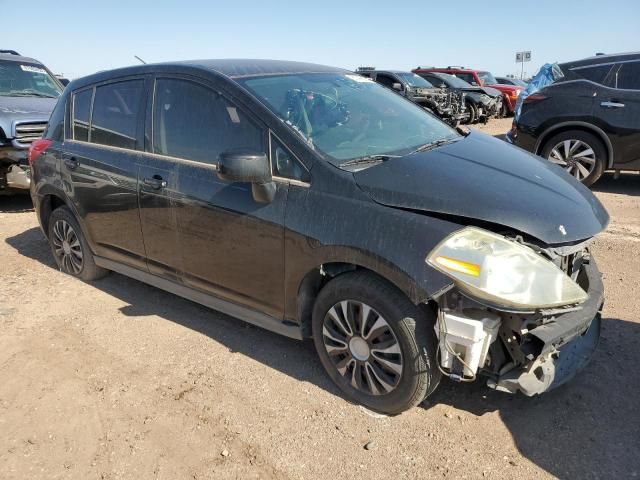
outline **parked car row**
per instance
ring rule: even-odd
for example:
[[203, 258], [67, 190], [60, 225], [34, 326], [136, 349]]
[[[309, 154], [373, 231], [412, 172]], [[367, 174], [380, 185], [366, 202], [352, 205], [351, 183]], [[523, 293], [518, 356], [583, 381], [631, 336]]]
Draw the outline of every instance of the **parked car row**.
[[392, 70], [378, 70], [368, 67], [360, 67], [357, 71], [360, 75], [370, 78], [380, 84], [392, 89], [436, 115], [451, 126], [456, 126], [461, 122], [468, 123], [469, 114], [466, 110], [465, 94], [436, 87], [420, 76], [411, 72]]
[[562, 385], [584, 367], [597, 346], [604, 293], [601, 276], [588, 245], [608, 224], [609, 216], [595, 196], [565, 170], [477, 130], [454, 129], [396, 92], [349, 70], [295, 62], [226, 59], [143, 65], [102, 72], [71, 82], [59, 98], [42, 139], [32, 142], [29, 154], [32, 176], [30, 190], [37, 216], [59, 270], [89, 282], [113, 270], [295, 339], [311, 338], [328, 376], [351, 399], [377, 411], [394, 414], [416, 405], [436, 389], [442, 375], [460, 383], [484, 379], [492, 389], [536, 395]]

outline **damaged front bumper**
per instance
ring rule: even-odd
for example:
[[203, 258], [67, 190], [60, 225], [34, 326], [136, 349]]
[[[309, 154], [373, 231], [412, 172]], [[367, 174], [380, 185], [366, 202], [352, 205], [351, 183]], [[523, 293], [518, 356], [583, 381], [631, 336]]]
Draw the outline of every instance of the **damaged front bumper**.
[[581, 272], [581, 282], [584, 286], [588, 282], [588, 300], [577, 310], [566, 313], [558, 313], [552, 312], [542, 325], [527, 331], [520, 339], [519, 344], [524, 357], [527, 361], [524, 365], [502, 368], [498, 376], [488, 382], [489, 386], [498, 390], [514, 393], [519, 391], [529, 396], [539, 394], [557, 387], [570, 380], [578, 372], [588, 364], [598, 344], [601, 327], [601, 311], [604, 300], [604, 288], [600, 273], [594, 260], [590, 259]]
[[588, 294], [588, 299], [582, 304], [574, 307], [532, 312], [515, 312], [482, 305], [453, 288], [438, 300], [441, 310], [436, 329], [439, 338], [440, 364], [444, 374], [455, 380], [470, 381], [481, 375], [489, 378], [487, 383], [490, 388], [511, 393], [520, 392], [530, 397], [551, 390], [568, 381], [587, 365], [598, 344], [601, 326], [601, 311], [604, 300], [604, 289], [601, 275], [593, 258], [587, 255], [581, 264], [575, 280]]
[[27, 150], [10, 147], [0, 147], [0, 190], [7, 189], [13, 189], [28, 190], [30, 185], [30, 168], [27, 159]]

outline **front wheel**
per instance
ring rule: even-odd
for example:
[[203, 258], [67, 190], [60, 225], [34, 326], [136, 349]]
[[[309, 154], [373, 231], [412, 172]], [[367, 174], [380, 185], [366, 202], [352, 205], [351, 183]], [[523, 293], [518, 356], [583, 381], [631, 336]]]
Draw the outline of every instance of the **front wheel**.
[[321, 290], [314, 307], [312, 323], [314, 343], [322, 364], [331, 378], [346, 395], [355, 401], [377, 411], [389, 414], [398, 414], [418, 404], [437, 387], [440, 377], [440, 372], [435, 363], [436, 342], [433, 327], [435, 318], [415, 306], [398, 290], [381, 279], [365, 272], [356, 272], [342, 275], [332, 280]]

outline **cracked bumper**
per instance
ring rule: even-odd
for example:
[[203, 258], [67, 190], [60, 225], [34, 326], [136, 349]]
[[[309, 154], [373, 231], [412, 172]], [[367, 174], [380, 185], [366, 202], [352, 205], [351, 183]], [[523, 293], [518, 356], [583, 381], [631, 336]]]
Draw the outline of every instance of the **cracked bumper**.
[[519, 391], [528, 396], [539, 394], [553, 389], [567, 382], [588, 364], [598, 344], [601, 327], [601, 310], [604, 299], [604, 289], [600, 273], [593, 259], [585, 266], [584, 273], [588, 282], [589, 298], [579, 310], [559, 315], [551, 321], [528, 332], [537, 344], [540, 354], [523, 368], [515, 368], [499, 376], [497, 380], [489, 380], [488, 384], [491, 388], [512, 393]]

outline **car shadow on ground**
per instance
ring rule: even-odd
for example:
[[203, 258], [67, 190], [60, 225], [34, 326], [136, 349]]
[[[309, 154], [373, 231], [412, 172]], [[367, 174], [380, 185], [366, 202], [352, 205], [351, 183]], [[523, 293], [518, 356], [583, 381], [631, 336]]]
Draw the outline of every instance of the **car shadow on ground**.
[[28, 194], [19, 193], [14, 195], [0, 195], [0, 213], [20, 213], [29, 211], [33, 210], [33, 206], [31, 198]]
[[615, 180], [613, 172], [607, 172], [590, 188], [595, 192], [619, 194], [623, 194], [635, 196], [640, 196], [640, 174], [633, 172], [624, 172], [620, 173], [619, 178]]
[[[610, 318], [603, 320], [603, 332], [600, 345], [590, 365], [569, 383], [547, 394], [533, 398], [496, 392], [489, 389], [481, 382], [470, 384], [456, 384], [444, 379], [439, 389], [421, 405], [427, 409], [439, 404], [449, 405], [475, 416], [497, 411], [522, 455], [551, 474], [561, 478], [640, 478], [640, 407], [640, 375], [635, 364], [640, 337], [640, 324]], [[203, 334], [228, 348], [231, 352], [245, 355], [302, 382], [309, 382], [337, 396], [344, 398], [325, 374], [316, 356], [311, 342], [298, 342], [263, 330], [129, 278], [114, 273], [91, 285], [127, 303], [121, 310], [126, 316], [139, 317], [156, 315]], [[5, 240], [19, 253], [56, 269], [47, 243], [38, 228], [33, 228]]]

